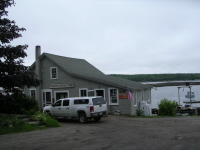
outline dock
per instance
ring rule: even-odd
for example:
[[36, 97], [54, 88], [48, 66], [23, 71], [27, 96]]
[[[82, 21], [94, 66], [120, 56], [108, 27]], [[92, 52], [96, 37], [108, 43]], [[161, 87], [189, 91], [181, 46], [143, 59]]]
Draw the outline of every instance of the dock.
[[190, 101], [192, 102], [188, 101], [183, 101], [183, 103], [188, 103], [186, 104], [191, 103], [200, 103], [200, 101]]

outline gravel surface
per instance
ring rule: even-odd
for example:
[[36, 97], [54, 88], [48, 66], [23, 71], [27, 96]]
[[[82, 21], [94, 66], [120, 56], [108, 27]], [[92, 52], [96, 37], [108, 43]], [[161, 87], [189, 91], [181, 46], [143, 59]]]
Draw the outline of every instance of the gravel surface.
[[110, 115], [106, 118], [104, 118], [99, 122], [90, 121], [85, 124], [81, 124], [75, 120], [59, 120], [62, 127], [48, 129], [46, 130], [39, 130], [25, 133], [21, 133], [4, 135], [0, 135], [0, 150], [69, 150], [148, 150], [170, 150], [200, 150], [200, 117], [198, 116], [177, 117], [149, 118], [132, 118]]

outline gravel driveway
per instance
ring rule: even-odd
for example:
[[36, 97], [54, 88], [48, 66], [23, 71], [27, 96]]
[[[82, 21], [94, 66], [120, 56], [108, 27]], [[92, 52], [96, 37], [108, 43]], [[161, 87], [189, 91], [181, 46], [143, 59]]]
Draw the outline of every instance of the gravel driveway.
[[175, 117], [153, 118], [131, 118], [111, 115], [97, 123], [92, 121], [85, 124], [81, 124], [77, 121], [73, 120], [61, 120], [59, 121], [62, 127], [57, 128], [53, 128], [45, 130], [40, 130], [24, 133], [13, 134], [5, 135], [0, 135], [0, 150], [68, 150], [148, 150], [158, 150], [162, 149], [171, 150], [200, 150], [200, 116], [188, 117]]

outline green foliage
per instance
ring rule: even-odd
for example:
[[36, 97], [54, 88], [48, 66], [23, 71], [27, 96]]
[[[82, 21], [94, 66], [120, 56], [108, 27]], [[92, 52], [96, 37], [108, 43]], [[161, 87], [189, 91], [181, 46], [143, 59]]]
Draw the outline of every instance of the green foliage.
[[30, 124], [15, 116], [8, 115], [4, 115], [0, 116], [0, 135], [3, 134], [16, 133], [20, 132], [24, 132], [31, 131], [39, 129], [45, 129], [49, 127], [58, 127], [60, 126], [57, 120], [54, 119], [49, 116], [44, 114], [41, 112], [36, 112], [35, 114], [31, 116], [31, 120], [38, 121], [40, 122], [39, 126], [34, 124]]
[[4, 115], [6, 116], [1, 116], [0, 119], [0, 125], [3, 126], [10, 127], [22, 125], [24, 124], [24, 121], [16, 117], [8, 115]]
[[0, 99], [0, 104], [1, 102], [0, 109], [0, 113], [10, 113], [8, 114], [16, 113], [21, 114], [25, 112], [26, 111], [32, 110], [37, 111], [39, 110], [39, 107], [36, 100], [30, 97], [24, 96], [18, 96], [12, 95], [10, 96], [1, 96]]
[[138, 74], [134, 75], [118, 74], [111, 74], [111, 76], [113, 76], [129, 80], [139, 82], [147, 82], [164, 81], [173, 81], [177, 80], [175, 81], [184, 80], [191, 80], [200, 79], [200, 73], [179, 73], [175, 74]]
[[137, 116], [142, 116], [142, 110], [139, 108], [137, 108], [136, 112]]
[[166, 99], [162, 99], [164, 100], [161, 100], [160, 104], [158, 106], [159, 115], [164, 116], [175, 116], [176, 112], [176, 109], [178, 106], [177, 102], [168, 100]]
[[2, 87], [8, 92], [13, 91], [11, 92], [17, 93], [18, 91], [19, 90], [14, 87], [22, 87], [26, 86], [29, 87], [33, 86], [37, 86], [41, 84], [41, 81], [37, 79], [37, 77], [35, 73], [30, 71], [28, 67], [23, 65], [24, 61], [23, 60], [27, 55], [25, 51], [28, 47], [28, 45], [23, 45], [11, 46], [10, 44], [13, 40], [22, 36], [20, 33], [21, 32], [25, 31], [25, 28], [21, 28], [16, 25], [15, 21], [7, 19], [6, 17], [8, 16], [8, 11], [5, 10], [9, 7], [10, 7], [15, 4], [13, 0], [0, 0], [0, 71], [1, 69], [0, 78], [0, 87]]
[[38, 111], [39, 112], [37, 112], [33, 115], [31, 116], [31, 120], [35, 121], [39, 121], [40, 123], [40, 125], [44, 125], [48, 127], [59, 127], [60, 126], [57, 120], [54, 119], [48, 115], [44, 114], [43, 113]]
[[0, 124], [0, 135], [14, 133], [25, 132], [32, 131], [40, 128], [37, 128], [39, 127], [30, 124], [24, 123], [23, 125], [10, 127], [2, 126]]
[[23, 132], [32, 131], [37, 129], [41, 129], [42, 128], [35, 125], [32, 125], [27, 123], [21, 119], [15, 116], [7, 115], [3, 115], [1, 116], [0, 117], [0, 135], [4, 134], [15, 133]]

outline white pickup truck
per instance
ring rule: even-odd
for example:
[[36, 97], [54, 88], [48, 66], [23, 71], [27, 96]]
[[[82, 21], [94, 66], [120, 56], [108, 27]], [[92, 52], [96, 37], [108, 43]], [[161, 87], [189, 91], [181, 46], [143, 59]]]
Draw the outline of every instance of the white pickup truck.
[[73, 118], [78, 118], [81, 123], [83, 123], [87, 122], [88, 119], [92, 119], [92, 118], [96, 121], [98, 121], [103, 117], [107, 116], [107, 104], [103, 97], [76, 97], [74, 98], [66, 98], [57, 100], [55, 103], [50, 106], [48, 106], [44, 107], [43, 112], [48, 114], [52, 116], [53, 117], [60, 117], [72, 119]]

